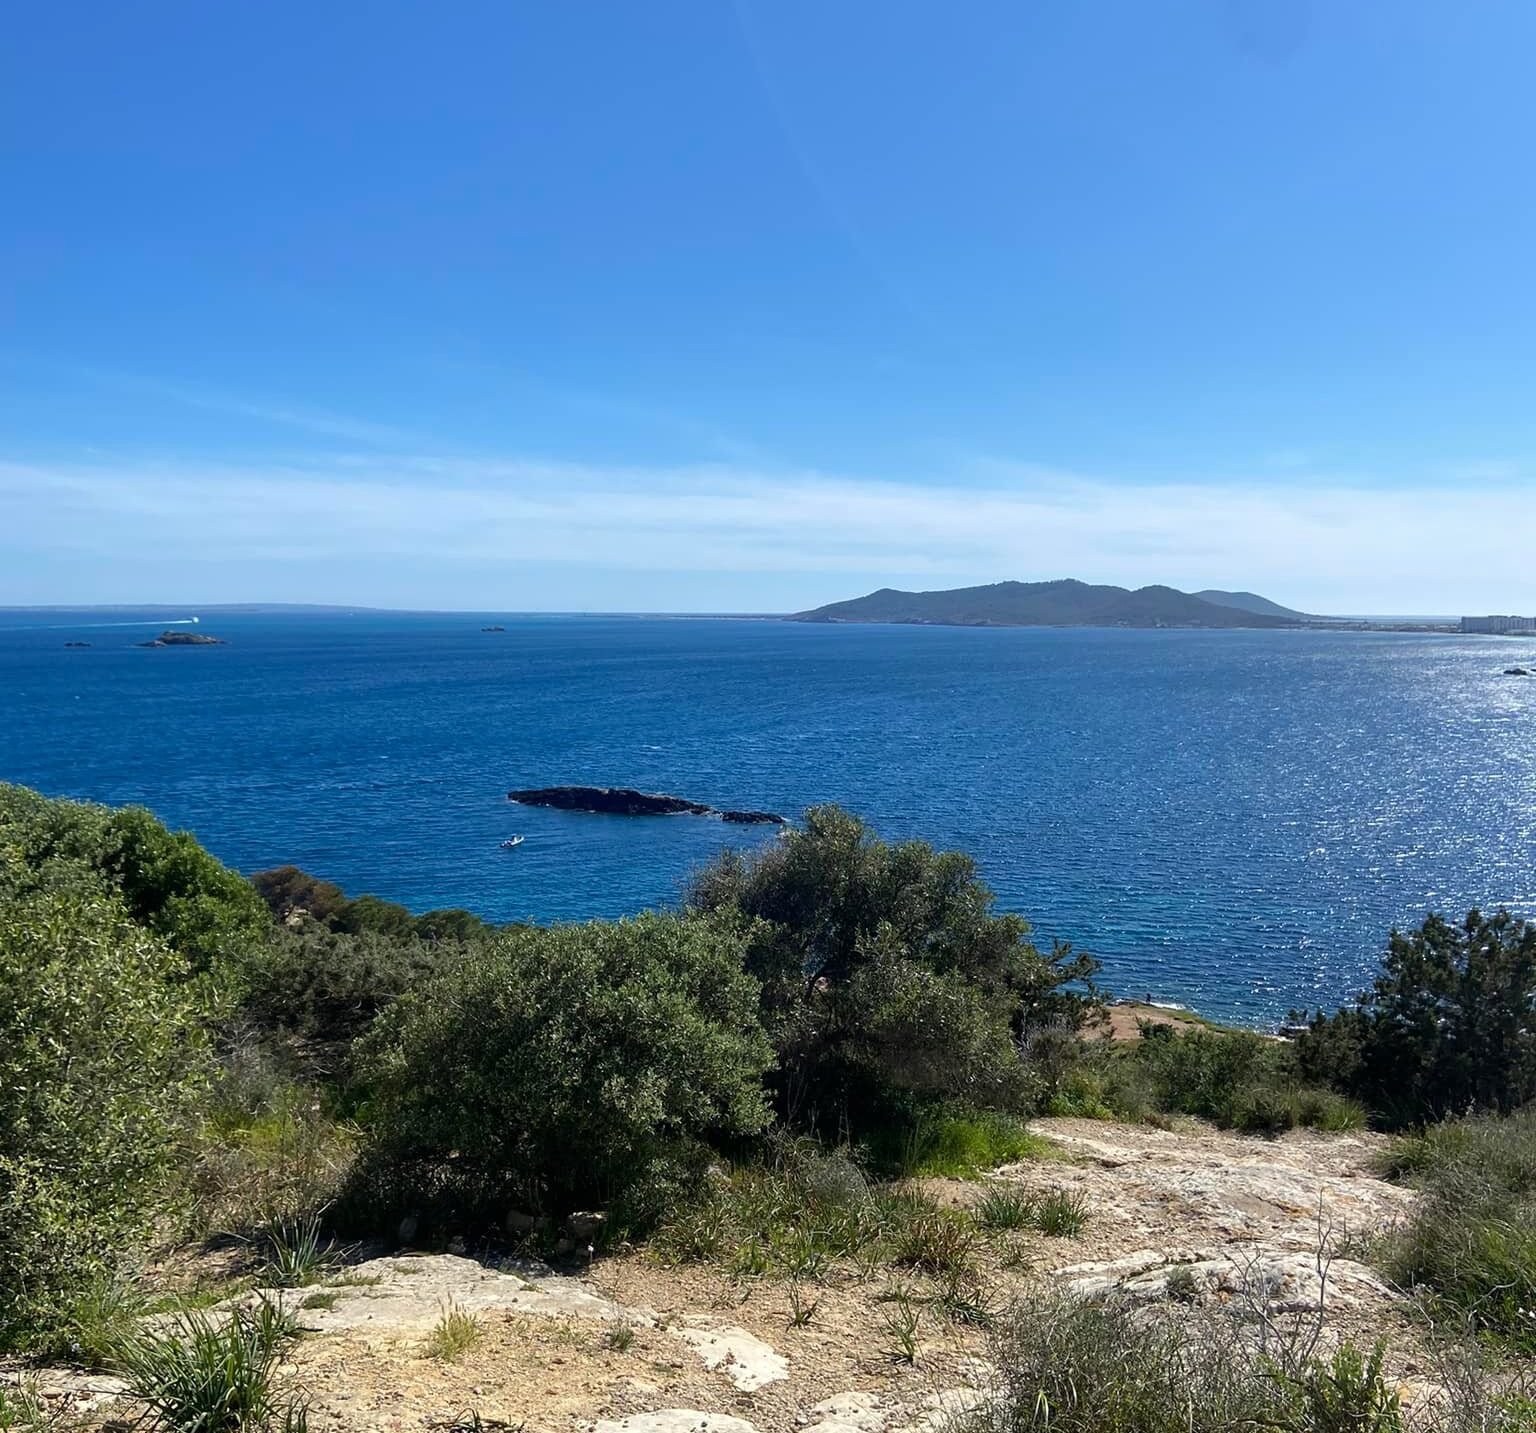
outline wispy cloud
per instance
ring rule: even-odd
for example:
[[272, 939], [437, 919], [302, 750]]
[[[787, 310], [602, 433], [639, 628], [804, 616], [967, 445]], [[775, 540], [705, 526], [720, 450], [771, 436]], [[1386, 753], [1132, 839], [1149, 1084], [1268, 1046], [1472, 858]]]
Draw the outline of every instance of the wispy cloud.
[[[1536, 606], [1536, 510], [1511, 501], [1507, 483], [1480, 479], [1392, 494], [1364, 485], [1276, 482], [1273, 477], [1230, 483], [1133, 485], [1031, 468], [985, 486], [960, 487], [875, 481], [817, 472], [768, 472], [733, 467], [601, 468], [517, 460], [473, 461], [429, 456], [383, 460], [364, 455], [263, 467], [139, 462], [80, 464], [0, 463], [0, 549], [112, 559], [130, 545], [146, 545], [160, 561], [324, 564], [367, 557], [442, 569], [565, 563], [616, 572], [846, 574], [848, 592], [887, 581], [946, 583], [1070, 575], [1131, 584], [1250, 585], [1297, 605], [1337, 610], [1438, 611], [1465, 605]], [[795, 605], [799, 594], [786, 585], [784, 605]]]
[[0, 362], [23, 372], [47, 374], [77, 387], [92, 387], [250, 420], [263, 424], [335, 439], [349, 444], [397, 448], [424, 442], [422, 433], [284, 400], [239, 394], [212, 385], [85, 364], [65, 363], [8, 351], [0, 353]]

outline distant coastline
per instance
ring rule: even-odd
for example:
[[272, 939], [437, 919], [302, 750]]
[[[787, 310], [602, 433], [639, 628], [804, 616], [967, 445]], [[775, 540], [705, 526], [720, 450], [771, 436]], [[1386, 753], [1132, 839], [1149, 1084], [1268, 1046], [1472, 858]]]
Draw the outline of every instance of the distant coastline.
[[[1211, 621], [1209, 612], [1153, 615], [1149, 620], [1138, 614], [1104, 610], [1076, 616], [1024, 616], [984, 612], [958, 616], [881, 610], [874, 599], [901, 598], [948, 598], [960, 594], [988, 592], [986, 587], [906, 594], [889, 588], [860, 598], [799, 612], [528, 610], [492, 608], [403, 608], [345, 604], [281, 603], [76, 603], [0, 605], [0, 620], [54, 614], [65, 617], [130, 615], [150, 623], [189, 618], [192, 614], [216, 616], [420, 617], [552, 620], [697, 621], [994, 627], [1092, 627], [1126, 629], [1298, 630], [1352, 632], [1398, 632], [1457, 635], [1459, 619], [1453, 616], [1352, 614], [1332, 616], [1295, 613], [1259, 598], [1270, 610], [1236, 608]], [[1183, 594], [1165, 587], [1130, 592], [1126, 589], [1101, 589], [1134, 597], [1147, 592], [1168, 593], [1213, 607], [1212, 593]], [[1066, 584], [1002, 583], [993, 587], [1054, 587]], [[1222, 596], [1246, 599], [1254, 594], [1235, 593]]]

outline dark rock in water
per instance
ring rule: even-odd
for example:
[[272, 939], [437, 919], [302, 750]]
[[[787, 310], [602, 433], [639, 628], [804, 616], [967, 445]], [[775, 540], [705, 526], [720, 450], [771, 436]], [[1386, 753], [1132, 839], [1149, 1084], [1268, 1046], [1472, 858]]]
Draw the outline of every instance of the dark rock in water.
[[88, 648], [92, 645], [88, 642], [80, 641], [67, 641], [62, 645], [66, 648], [74, 648], [79, 649]]
[[205, 634], [166, 630], [158, 638], [135, 645], [146, 648], [181, 646], [225, 645], [225, 640]]
[[664, 794], [644, 793], [633, 789], [574, 786], [509, 791], [508, 799], [519, 804], [567, 810], [626, 815], [710, 814], [712, 810], [709, 806]]
[[483, 626], [480, 630], [484, 633], [501, 633], [506, 631], [505, 627], [500, 625], [494, 625], [490, 626]]
[[1528, 676], [1531, 674], [1529, 670], [1520, 666], [1514, 666], [1504, 670], [1504, 675], [1519, 676]]
[[660, 815], [687, 814], [717, 816], [724, 821], [741, 824], [786, 824], [783, 817], [768, 812], [737, 810], [719, 811], [708, 805], [665, 794], [641, 792], [630, 788], [608, 788], [577, 786], [561, 786], [508, 792], [508, 800], [519, 804], [565, 810], [624, 815]]

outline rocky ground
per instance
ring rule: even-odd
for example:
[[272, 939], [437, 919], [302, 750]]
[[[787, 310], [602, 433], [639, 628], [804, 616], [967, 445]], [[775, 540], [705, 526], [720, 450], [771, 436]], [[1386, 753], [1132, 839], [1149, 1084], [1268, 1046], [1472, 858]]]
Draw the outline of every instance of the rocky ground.
[[[547, 1433], [924, 1433], [982, 1396], [984, 1336], [925, 1310], [918, 1325], [916, 1363], [896, 1361], [890, 1270], [862, 1279], [852, 1269], [796, 1290], [772, 1280], [734, 1280], [710, 1268], [667, 1268], [636, 1251], [601, 1259], [572, 1274], [527, 1261], [493, 1267], [454, 1255], [400, 1255], [356, 1265], [328, 1284], [283, 1295], [305, 1328], [284, 1374], [309, 1394], [315, 1430], [412, 1430], [509, 1426]], [[1081, 1120], [1041, 1120], [1035, 1125], [1061, 1156], [1011, 1167], [992, 1177], [1037, 1191], [1066, 1189], [1082, 1197], [1089, 1217], [1079, 1239], [1011, 1236], [1006, 1253], [994, 1248], [989, 1273], [1001, 1298], [1045, 1279], [1093, 1296], [1119, 1289], [1137, 1298], [1192, 1304], [1256, 1298], [1278, 1316], [1323, 1317], [1333, 1332], [1391, 1339], [1402, 1351], [1395, 1371], [1414, 1394], [1414, 1327], [1394, 1293], [1350, 1253], [1405, 1214], [1411, 1196], [1373, 1174], [1376, 1136], [1297, 1133], [1269, 1142], [1192, 1125], [1175, 1131]], [[425, 1338], [449, 1307], [475, 1315], [481, 1339], [454, 1362], [429, 1357]], [[43, 1379], [63, 1401], [105, 1409], [112, 1382], [58, 1372]], [[933, 1190], [952, 1203], [971, 1203], [982, 1190], [977, 1183], [934, 1181]], [[815, 1308], [804, 1322], [794, 1319], [795, 1301]]]

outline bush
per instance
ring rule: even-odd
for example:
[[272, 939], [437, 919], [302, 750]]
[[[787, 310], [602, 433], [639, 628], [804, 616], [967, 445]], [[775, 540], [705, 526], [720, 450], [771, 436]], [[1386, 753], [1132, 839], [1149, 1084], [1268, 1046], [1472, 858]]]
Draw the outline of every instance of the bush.
[[424, 1354], [433, 1360], [444, 1363], [454, 1363], [477, 1345], [483, 1337], [484, 1329], [479, 1319], [472, 1313], [451, 1303], [446, 1306], [424, 1343]]
[[186, 959], [188, 973], [234, 974], [265, 937], [271, 921], [251, 884], [216, 860], [187, 833], [171, 833], [147, 811], [133, 806], [116, 811], [90, 804], [51, 800], [25, 788], [0, 784], [0, 898], [22, 899], [30, 892], [70, 890], [82, 895], [87, 883], [111, 887], [131, 920], [157, 935]]
[[[304, 1220], [329, 1206], [341, 1194], [353, 1162], [358, 1134], [352, 1126], [328, 1116], [314, 1092], [280, 1081], [254, 1109], [217, 1102], [198, 1142], [187, 1183], [186, 1231], [195, 1236], [252, 1237], [273, 1226]], [[221, 1084], [215, 1095], [226, 1093]]]
[[1458, 926], [1431, 914], [1416, 932], [1391, 934], [1381, 976], [1354, 1006], [1328, 1016], [1318, 1013], [1297, 1043], [1298, 1069], [1310, 1081], [1337, 1087], [1363, 1102], [1390, 1127], [1400, 1128], [1476, 1109], [1508, 1111], [1536, 1098], [1536, 924], [1518, 920], [1502, 909], [1490, 918], [1473, 909]]
[[129, 919], [115, 893], [98, 888], [92, 892], [34, 890], [24, 899], [0, 899], [0, 1342], [45, 1338], [75, 1296], [114, 1267], [118, 1253], [145, 1235], [163, 1204], [166, 1180], [193, 1126], [198, 1103], [207, 1086], [208, 1058], [195, 986], [185, 981], [188, 962]]
[[1149, 1083], [1150, 1096], [1157, 1108], [1172, 1113], [1200, 1116], [1240, 1131], [1273, 1136], [1303, 1124], [1333, 1129], [1359, 1128], [1365, 1117], [1359, 1107], [1332, 1092], [1299, 1083], [1290, 1045], [1246, 1032], [1222, 1032], [1194, 1028], [1182, 1033], [1167, 1025], [1147, 1025], [1133, 1055]]
[[798, 1125], [859, 1135], [888, 1121], [891, 1111], [911, 1096], [951, 1098], [1000, 1109], [1024, 1104], [1031, 1085], [1017, 1055], [1018, 1043], [1032, 1026], [1061, 1022], [1075, 1029], [1087, 1008], [1087, 998], [1063, 987], [1090, 979], [1096, 966], [1064, 946], [1044, 955], [1028, 941], [1028, 924], [1017, 916], [994, 914], [992, 896], [965, 855], [937, 852], [921, 841], [890, 845], [874, 837], [861, 821], [833, 806], [807, 811], [804, 827], [748, 856], [729, 851], [696, 876], [688, 902], [695, 911], [745, 923], [748, 969], [762, 982], [764, 1018], [780, 1055], [775, 1090], [782, 1114]]
[[1403, 1145], [1394, 1155], [1396, 1173], [1410, 1178], [1424, 1191], [1406, 1228], [1387, 1242], [1385, 1262], [1388, 1273], [1401, 1285], [1427, 1292], [1431, 1305], [1455, 1324], [1467, 1322], [1529, 1353], [1536, 1347], [1536, 1200], [1536, 1107], [1505, 1118], [1484, 1117], [1447, 1123]]
[[455, 962], [391, 1009], [365, 1038], [360, 1058], [373, 1141], [360, 1165], [351, 1207], [379, 1218], [501, 1218], [514, 1208], [562, 1211], [609, 1200], [645, 1183], [656, 1160], [676, 1160], [679, 1149], [700, 1138], [751, 1134], [768, 1121], [761, 1080], [772, 1054], [757, 1022], [757, 988], [741, 969], [739, 944], [716, 926], [671, 917], [645, 916], [629, 921], [504, 932]]
[[345, 1071], [351, 1045], [370, 1025], [378, 1013], [406, 991], [426, 983], [458, 947], [427, 942], [410, 933], [399, 939], [374, 933], [346, 934], [309, 922], [297, 928], [276, 928], [249, 968], [240, 1016], [247, 1027], [286, 1051], [306, 1073], [321, 1079], [335, 1079]]
[[416, 917], [404, 906], [366, 894], [350, 901], [339, 886], [311, 875], [294, 866], [288, 865], [256, 873], [250, 881], [276, 921], [286, 926], [301, 929], [312, 926], [342, 934], [378, 936], [397, 941], [463, 941], [477, 937], [491, 929], [478, 917], [462, 909], [435, 910]]
[[1264, 1347], [1232, 1317], [1155, 1314], [1120, 1303], [1093, 1304], [1046, 1296], [1016, 1305], [996, 1326], [991, 1349], [999, 1393], [967, 1421], [973, 1433], [1230, 1433], [1236, 1429], [1272, 1429], [1292, 1433], [1403, 1433], [1405, 1426], [1396, 1393], [1386, 1375], [1382, 1350], [1365, 1355], [1346, 1343], [1327, 1361], [1315, 1359], [1303, 1345], [1272, 1339]]
[[976, 1238], [974, 1221], [961, 1211], [943, 1208], [911, 1188], [870, 1186], [844, 1156], [827, 1156], [808, 1144], [773, 1142], [774, 1167], [747, 1166], [712, 1184], [706, 1195], [678, 1205], [657, 1231], [650, 1247], [659, 1258], [674, 1263], [705, 1262], [721, 1264], [738, 1276], [776, 1275], [796, 1280], [822, 1278], [835, 1264], [854, 1262], [866, 1273], [885, 1262], [950, 1276], [968, 1273]]

